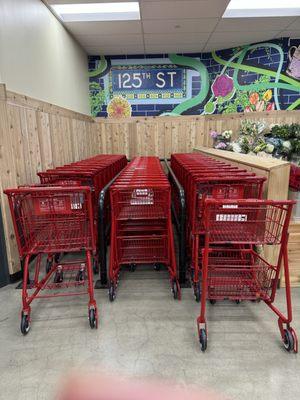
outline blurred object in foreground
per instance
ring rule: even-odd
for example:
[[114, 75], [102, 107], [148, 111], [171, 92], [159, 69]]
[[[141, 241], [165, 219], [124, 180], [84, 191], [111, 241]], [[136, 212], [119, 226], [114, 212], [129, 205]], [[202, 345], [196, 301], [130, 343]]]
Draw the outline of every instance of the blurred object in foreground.
[[153, 381], [143, 381], [139, 380], [114, 378], [98, 373], [91, 374], [80, 374], [71, 376], [64, 382], [62, 390], [58, 396], [58, 400], [184, 400], [222, 400], [224, 398], [204, 390], [184, 389], [171, 383], [167, 384]]

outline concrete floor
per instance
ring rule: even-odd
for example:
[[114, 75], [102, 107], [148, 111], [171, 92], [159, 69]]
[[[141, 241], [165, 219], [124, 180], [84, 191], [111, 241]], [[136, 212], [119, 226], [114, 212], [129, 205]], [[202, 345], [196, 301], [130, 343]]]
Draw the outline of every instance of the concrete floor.
[[[184, 289], [181, 303], [172, 299], [165, 273], [153, 271], [147, 273], [138, 270], [133, 273], [127, 272], [122, 275], [116, 301], [112, 304], [108, 300], [106, 290], [97, 290], [96, 295], [100, 313], [100, 325], [98, 331], [89, 329], [87, 317], [86, 298], [40, 300], [33, 305], [31, 332], [24, 338], [19, 331], [19, 315], [21, 292], [12, 285], [0, 289], [0, 399], [11, 400], [49, 400], [53, 398], [61, 378], [71, 369], [100, 367], [109, 372], [138, 377], [155, 377], [175, 381], [179, 384], [212, 389], [230, 399], [257, 400], [300, 399], [300, 364], [298, 355], [286, 353], [281, 343], [276, 318], [264, 303], [257, 304], [248, 302], [237, 305], [232, 302], [220, 302], [213, 306], [208, 303], [209, 348], [204, 354], [199, 350], [195, 320], [200, 306], [194, 301], [191, 289]], [[293, 289], [294, 327], [300, 334], [300, 289]], [[284, 305], [284, 290], [279, 290], [278, 303]]]

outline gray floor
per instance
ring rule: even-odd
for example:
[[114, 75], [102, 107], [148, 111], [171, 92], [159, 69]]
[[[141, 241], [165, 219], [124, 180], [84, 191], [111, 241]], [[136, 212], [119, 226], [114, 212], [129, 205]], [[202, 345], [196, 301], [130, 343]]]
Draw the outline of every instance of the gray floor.
[[[60, 379], [71, 369], [100, 367], [110, 372], [139, 377], [157, 377], [174, 381], [180, 384], [212, 389], [230, 399], [254, 399], [273, 400], [285, 398], [292, 400], [300, 399], [300, 369], [299, 356], [286, 353], [280, 341], [276, 318], [264, 303], [256, 304], [247, 302], [237, 305], [231, 302], [220, 302], [214, 306], [208, 305], [209, 348], [204, 355], [198, 347], [195, 320], [200, 306], [194, 302], [191, 289], [184, 289], [182, 302], [173, 301], [164, 272], [137, 272], [123, 274], [116, 301], [109, 304], [106, 290], [98, 290], [96, 294], [100, 313], [100, 325], [98, 331], [90, 330], [86, 316], [86, 298], [58, 299], [47, 301], [36, 301], [32, 311], [32, 328], [26, 338], [19, 331], [20, 291], [11, 286], [0, 289], [0, 398], [7, 400], [25, 399], [35, 400], [52, 399]], [[300, 289], [293, 289], [294, 327], [300, 334]], [[278, 297], [279, 304], [284, 304], [284, 290], [280, 290]]]

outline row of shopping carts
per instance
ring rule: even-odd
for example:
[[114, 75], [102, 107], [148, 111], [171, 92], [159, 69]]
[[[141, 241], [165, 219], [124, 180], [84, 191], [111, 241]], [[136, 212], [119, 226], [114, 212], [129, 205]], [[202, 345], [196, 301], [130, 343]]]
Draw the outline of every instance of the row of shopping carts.
[[[31, 302], [37, 298], [80, 295], [87, 292], [89, 296], [88, 308], [90, 327], [97, 327], [98, 316], [93, 286], [93, 262], [95, 272], [99, 263], [98, 202], [104, 187], [110, 186], [106, 219], [111, 223], [110, 256], [108, 276], [109, 299], [114, 302], [122, 267], [129, 266], [133, 270], [139, 264], [153, 264], [156, 270], [164, 266], [169, 274], [171, 289], [174, 299], [181, 299], [181, 293], [177, 273], [171, 213], [171, 198], [176, 214], [184, 204], [173, 184], [178, 181], [183, 189], [186, 201], [185, 239], [190, 265], [190, 274], [196, 302], [201, 302], [200, 314], [197, 320], [201, 350], [206, 351], [207, 345], [206, 301], [213, 303], [219, 300], [228, 299], [238, 302], [243, 300], [264, 301], [277, 316], [280, 332], [285, 348], [297, 352], [298, 348], [297, 335], [291, 326], [292, 312], [287, 252], [288, 228], [293, 202], [262, 200], [265, 179], [245, 170], [200, 154], [172, 154], [171, 159], [172, 186], [168, 180], [157, 157], [136, 157], [128, 164], [125, 156], [102, 155], [39, 173], [41, 184], [6, 190], [8, 196], [21, 259], [25, 259], [22, 297], [23, 303], [21, 323], [21, 332], [26, 335], [30, 326]], [[274, 304], [282, 264], [284, 272], [286, 288], [287, 317]], [[76, 253], [82, 255], [78, 260], [64, 258], [63, 253]], [[29, 263], [35, 255], [33, 279], [29, 280]], [[276, 260], [269, 258], [270, 248], [276, 248], [270, 253], [278, 255]], [[46, 269], [42, 270], [43, 256], [47, 254]]]
[[131, 269], [135, 268], [136, 264], [153, 264], [156, 269], [165, 266], [169, 273], [172, 292], [175, 299], [181, 299], [180, 288], [177, 278], [176, 262], [171, 215], [171, 188], [158, 158], [154, 157], [138, 157], [133, 159], [117, 178], [110, 189], [111, 217], [112, 222], [109, 273], [109, 298], [112, 302], [115, 298], [121, 266], [130, 265]]
[[[125, 156], [115, 155], [99, 155], [91, 158], [39, 173], [40, 185], [24, 186], [14, 189], [8, 189], [4, 191], [8, 196], [20, 257], [24, 261], [23, 276], [21, 327], [21, 332], [26, 335], [30, 328], [31, 316], [31, 304], [34, 299], [89, 294], [88, 313], [89, 321], [91, 328], [97, 327], [98, 321], [97, 305], [94, 296], [92, 263], [94, 267], [94, 271], [98, 270], [99, 259], [97, 225], [98, 199], [100, 191], [110, 181], [126, 166], [127, 160]], [[76, 253], [78, 258], [65, 260], [64, 253]], [[33, 271], [29, 271], [29, 265], [33, 258], [34, 264]], [[42, 267], [45, 256], [47, 257], [44, 271]]]
[[[229, 299], [238, 302], [243, 300], [264, 301], [278, 317], [278, 324], [285, 349], [297, 352], [298, 348], [297, 336], [291, 325], [292, 313], [287, 251], [288, 229], [293, 203], [292, 201], [274, 201], [262, 200], [264, 178], [226, 163], [198, 154], [172, 154], [171, 159], [171, 167], [185, 191], [186, 201], [186, 241], [190, 265], [190, 273], [196, 301], [201, 301], [200, 314], [197, 320], [200, 345], [202, 351], [206, 351], [208, 334], [206, 316], [206, 301], [209, 300], [213, 305], [217, 300]], [[287, 317], [273, 304], [280, 277], [282, 264], [284, 269], [287, 312]], [[174, 205], [178, 212], [179, 201], [175, 199]], [[269, 259], [269, 254], [273, 254], [273, 259]], [[278, 255], [274, 263], [274, 254]], [[176, 198], [176, 190], [172, 188], [174, 193]], [[271, 246], [272, 252], [268, 251]]]

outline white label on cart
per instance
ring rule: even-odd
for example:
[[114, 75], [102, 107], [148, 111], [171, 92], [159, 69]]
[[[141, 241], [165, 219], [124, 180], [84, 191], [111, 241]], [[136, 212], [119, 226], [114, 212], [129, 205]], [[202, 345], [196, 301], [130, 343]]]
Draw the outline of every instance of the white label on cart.
[[71, 205], [71, 209], [74, 210], [79, 210], [83, 208], [84, 198], [83, 194], [82, 193], [78, 195], [74, 195], [72, 198]]
[[154, 193], [153, 189], [134, 189], [132, 192], [130, 204], [133, 205], [153, 205], [154, 203]]
[[216, 221], [221, 222], [246, 222], [247, 220], [247, 215], [245, 214], [216, 214]]
[[236, 204], [229, 204], [227, 205], [228, 204], [224, 205], [221, 207], [226, 208], [238, 208], [238, 205]]

